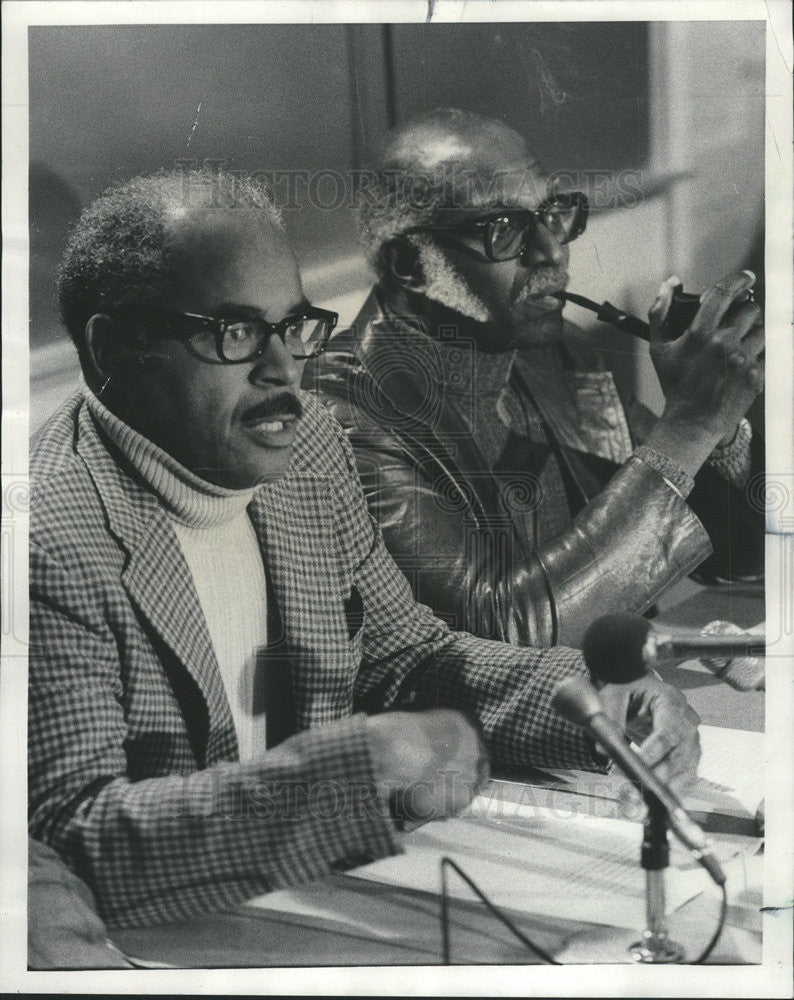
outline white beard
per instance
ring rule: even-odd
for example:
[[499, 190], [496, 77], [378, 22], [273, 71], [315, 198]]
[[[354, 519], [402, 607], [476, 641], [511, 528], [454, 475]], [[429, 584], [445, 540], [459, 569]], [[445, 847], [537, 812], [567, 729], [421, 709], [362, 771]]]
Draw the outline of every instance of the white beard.
[[488, 322], [491, 316], [485, 304], [469, 288], [441, 248], [431, 239], [423, 234], [415, 234], [413, 240], [418, 249], [419, 258], [425, 278], [425, 284], [416, 290], [423, 294], [429, 299], [445, 306], [477, 322]]

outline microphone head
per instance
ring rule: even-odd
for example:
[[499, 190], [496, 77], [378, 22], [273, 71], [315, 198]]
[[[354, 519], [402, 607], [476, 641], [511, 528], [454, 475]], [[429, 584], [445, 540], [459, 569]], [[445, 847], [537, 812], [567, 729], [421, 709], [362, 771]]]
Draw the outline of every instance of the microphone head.
[[585, 726], [592, 717], [603, 712], [603, 707], [597, 692], [585, 677], [572, 677], [561, 682], [556, 688], [552, 698], [552, 704], [558, 714], [568, 721], [579, 726]]
[[606, 683], [627, 683], [643, 676], [647, 671], [647, 652], [645, 648], [652, 630], [651, 624], [643, 617], [627, 613], [615, 613], [601, 616], [589, 626], [584, 637], [582, 647], [585, 661], [593, 678]]

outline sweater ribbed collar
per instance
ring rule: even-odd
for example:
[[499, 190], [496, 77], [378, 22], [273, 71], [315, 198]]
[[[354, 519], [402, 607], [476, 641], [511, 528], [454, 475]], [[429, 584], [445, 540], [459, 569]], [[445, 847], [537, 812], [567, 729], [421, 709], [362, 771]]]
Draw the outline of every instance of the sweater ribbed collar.
[[228, 522], [243, 514], [254, 494], [257, 487], [240, 490], [225, 488], [202, 479], [176, 461], [172, 456], [128, 425], [110, 411], [85, 383], [83, 390], [89, 410], [100, 427], [142, 477], [161, 502], [168, 515], [188, 527], [207, 528]]

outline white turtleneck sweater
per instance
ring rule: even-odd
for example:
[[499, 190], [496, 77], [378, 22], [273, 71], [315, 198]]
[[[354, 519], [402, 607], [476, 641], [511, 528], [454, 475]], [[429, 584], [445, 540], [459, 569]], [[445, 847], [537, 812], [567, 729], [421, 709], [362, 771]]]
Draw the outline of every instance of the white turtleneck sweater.
[[241, 762], [249, 761], [261, 756], [266, 749], [266, 724], [262, 670], [259, 653], [267, 644], [267, 591], [261, 551], [247, 509], [256, 489], [232, 490], [209, 483], [190, 472], [168, 454], [111, 413], [87, 387], [83, 387], [90, 411], [101, 427], [158, 496], [168, 516], [187, 562], [211, 639], [235, 725]]

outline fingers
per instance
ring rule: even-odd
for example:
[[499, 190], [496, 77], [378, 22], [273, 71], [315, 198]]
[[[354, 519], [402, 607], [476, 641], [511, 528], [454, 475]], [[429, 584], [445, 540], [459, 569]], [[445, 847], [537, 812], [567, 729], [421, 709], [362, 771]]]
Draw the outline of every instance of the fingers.
[[[713, 286], [701, 296], [700, 308], [689, 328], [708, 334], [720, 328], [720, 342], [735, 347], [748, 332], [763, 322], [762, 312], [759, 305], [750, 300], [755, 277], [750, 271], [741, 271], [727, 276]], [[675, 288], [682, 283], [677, 276], [672, 276], [661, 284], [658, 294], [648, 313], [651, 332], [651, 343], [664, 341], [664, 324], [672, 303]]]
[[745, 381], [755, 389], [756, 393], [763, 387], [764, 376], [763, 359], [761, 355], [756, 359], [750, 359], [740, 349], [730, 353], [726, 358], [730, 374], [742, 376]]
[[695, 779], [700, 755], [698, 728], [699, 718], [680, 691], [649, 674], [629, 684], [606, 684], [599, 692], [606, 713], [637, 740], [641, 731], [647, 734], [638, 749], [645, 763], [652, 768], [660, 779], [670, 784], [674, 790], [683, 790]]
[[645, 763], [650, 767], [655, 768], [671, 754], [677, 746], [676, 736], [665, 731], [654, 731], [643, 741], [639, 748]]
[[743, 336], [741, 343], [741, 347], [742, 351], [747, 358], [753, 361], [759, 360], [765, 349], [765, 332], [763, 326], [756, 325], [752, 327], [748, 333]]
[[679, 455], [679, 464], [697, 469], [714, 445], [736, 426], [764, 385], [764, 336], [762, 312], [758, 304], [747, 299], [756, 278], [749, 272], [737, 272], [725, 277], [701, 296], [700, 308], [682, 336], [668, 339], [668, 310], [675, 305], [673, 293], [677, 278], [672, 277], [662, 284], [659, 294], [649, 313], [651, 325], [650, 353], [665, 399], [662, 437], [670, 438], [665, 445]]
[[699, 758], [699, 748], [693, 752], [695, 760], [695, 767], [692, 766], [691, 754], [685, 754], [680, 746], [675, 751], [658, 762], [652, 769], [658, 778], [668, 786], [673, 793], [680, 797], [689, 790], [697, 778], [696, 763]]
[[747, 337], [753, 338], [753, 342], [760, 340], [762, 344], [764, 338], [762, 310], [756, 302], [733, 303], [723, 315], [721, 325], [715, 328], [708, 325], [708, 321], [702, 320], [699, 313], [690, 328], [693, 337], [700, 337], [707, 345], [710, 341], [714, 347], [724, 350], [739, 350], [748, 355]]
[[[700, 329], [710, 330], [716, 328], [731, 307], [749, 292], [755, 282], [755, 275], [748, 271], [739, 271], [726, 276], [705, 292], [701, 299], [701, 306], [693, 325]], [[748, 318], [760, 313], [759, 307], [753, 303], [746, 303], [744, 307]], [[753, 323], [748, 323], [748, 329]]]
[[661, 339], [661, 331], [672, 301], [674, 288], [681, 283], [677, 276], [672, 276], [661, 284], [656, 298], [649, 311], [648, 315], [651, 334], [651, 341]]
[[674, 688], [661, 684], [649, 703], [653, 723], [652, 731], [639, 749], [644, 760], [655, 772], [675, 790], [683, 790], [696, 778], [700, 752], [698, 729], [698, 716], [690, 707], [681, 693]]
[[631, 780], [625, 780], [619, 787], [617, 796], [617, 800], [621, 815], [625, 818], [636, 821], [642, 819], [645, 814], [646, 808], [645, 802], [641, 793]]
[[[765, 334], [760, 308], [755, 306], [759, 317], [742, 337], [737, 349], [732, 354], [730, 360], [739, 370], [744, 372], [746, 378], [756, 393], [760, 392], [764, 385], [764, 368]], [[736, 357], [737, 353], [741, 357]]]

